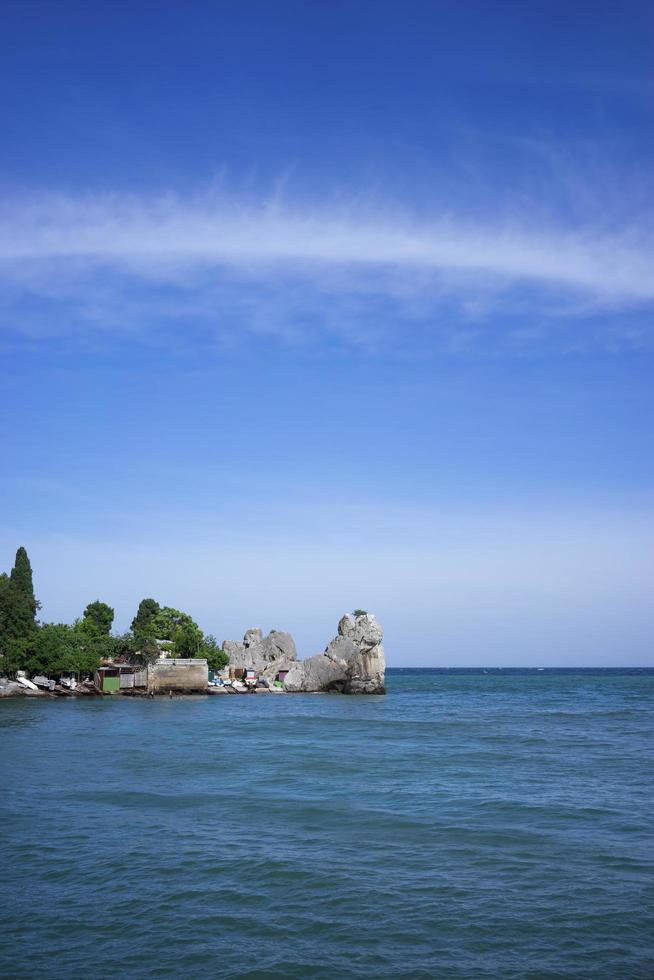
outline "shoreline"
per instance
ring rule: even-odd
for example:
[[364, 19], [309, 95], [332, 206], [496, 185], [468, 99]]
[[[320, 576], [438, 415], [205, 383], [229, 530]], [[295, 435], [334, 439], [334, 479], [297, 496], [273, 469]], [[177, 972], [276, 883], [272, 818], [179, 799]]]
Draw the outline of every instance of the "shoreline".
[[[152, 701], [173, 699], [224, 696], [291, 695], [308, 695], [356, 697], [362, 695], [339, 691], [288, 691], [281, 688], [272, 688], [261, 687], [239, 690], [226, 686], [194, 690], [174, 689], [164, 692], [153, 692], [128, 690], [109, 693], [96, 689], [86, 689], [73, 691], [63, 688], [52, 690], [34, 690], [24, 688], [11, 681], [6, 687], [12, 687], [11, 691], [0, 688], [0, 701], [25, 699], [36, 700], [84, 700], [89, 699], [116, 700], [120, 699]], [[383, 695], [387, 694], [384, 688]], [[381, 695], [382, 692], [374, 692]]]

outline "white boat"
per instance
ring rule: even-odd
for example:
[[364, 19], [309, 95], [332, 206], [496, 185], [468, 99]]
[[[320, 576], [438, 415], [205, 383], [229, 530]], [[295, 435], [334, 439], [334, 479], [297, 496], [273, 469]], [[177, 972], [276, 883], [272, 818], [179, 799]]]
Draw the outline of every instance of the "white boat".
[[25, 677], [21, 677], [17, 676], [16, 681], [24, 688], [37, 691], [40, 688], [30, 680]]

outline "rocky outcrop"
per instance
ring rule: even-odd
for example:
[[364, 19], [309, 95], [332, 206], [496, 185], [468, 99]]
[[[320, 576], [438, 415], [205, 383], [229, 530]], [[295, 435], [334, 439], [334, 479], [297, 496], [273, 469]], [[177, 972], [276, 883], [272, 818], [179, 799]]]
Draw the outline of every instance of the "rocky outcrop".
[[297, 661], [297, 652], [293, 638], [289, 633], [274, 630], [264, 637], [260, 629], [248, 629], [242, 641], [233, 641], [227, 640], [223, 642], [223, 650], [228, 654], [231, 666], [250, 668], [256, 671], [258, 675], [272, 681], [279, 671], [289, 670]]
[[265, 638], [259, 629], [247, 629], [243, 641], [223, 641], [223, 649], [229, 655], [231, 666], [251, 668], [266, 682], [274, 681], [278, 673], [287, 671], [283, 684], [284, 692], [323, 692], [353, 694], [384, 694], [385, 657], [382, 644], [383, 630], [372, 614], [355, 615], [346, 614], [339, 622], [337, 636], [329, 643], [324, 652], [301, 661], [297, 660], [295, 644], [290, 634], [273, 630]]
[[297, 663], [288, 673], [284, 682], [284, 689], [291, 692], [314, 692], [319, 691], [352, 694], [385, 694], [384, 680], [385, 676], [385, 658], [382, 644], [383, 632], [375, 617], [369, 614], [355, 616], [347, 614], [339, 623], [337, 637], [329, 643], [324, 652]]

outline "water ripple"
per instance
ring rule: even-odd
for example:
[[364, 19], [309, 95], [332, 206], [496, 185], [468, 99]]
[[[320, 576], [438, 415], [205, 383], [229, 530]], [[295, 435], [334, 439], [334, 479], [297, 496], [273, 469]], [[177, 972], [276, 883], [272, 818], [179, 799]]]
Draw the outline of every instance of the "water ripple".
[[654, 976], [653, 870], [652, 770], [654, 682], [653, 675], [459, 675], [402, 673], [389, 676], [388, 698], [307, 697], [106, 701], [0, 702], [3, 864], [0, 974], [9, 978], [84, 980], [95, 978], [391, 978], [646, 978]]

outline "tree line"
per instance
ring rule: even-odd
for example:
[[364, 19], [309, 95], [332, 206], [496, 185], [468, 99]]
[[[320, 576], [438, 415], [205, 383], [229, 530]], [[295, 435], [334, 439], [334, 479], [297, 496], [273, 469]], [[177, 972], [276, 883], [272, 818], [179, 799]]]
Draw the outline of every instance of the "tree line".
[[189, 614], [168, 606], [161, 606], [153, 598], [145, 598], [140, 602], [129, 631], [119, 634], [112, 633], [114, 609], [100, 600], [91, 601], [72, 625], [60, 623], [42, 623], [36, 618], [41, 605], [35, 597], [31, 565], [25, 547], [17, 549], [14, 565], [9, 574], [0, 573], [0, 673], [14, 676], [17, 670], [24, 670], [29, 675], [58, 676], [68, 674], [84, 675], [92, 673], [104, 660], [120, 658], [141, 667], [153, 662], [166, 650], [171, 656], [183, 658], [207, 658], [210, 669], [220, 669], [229, 662], [213, 635], [204, 634]]

